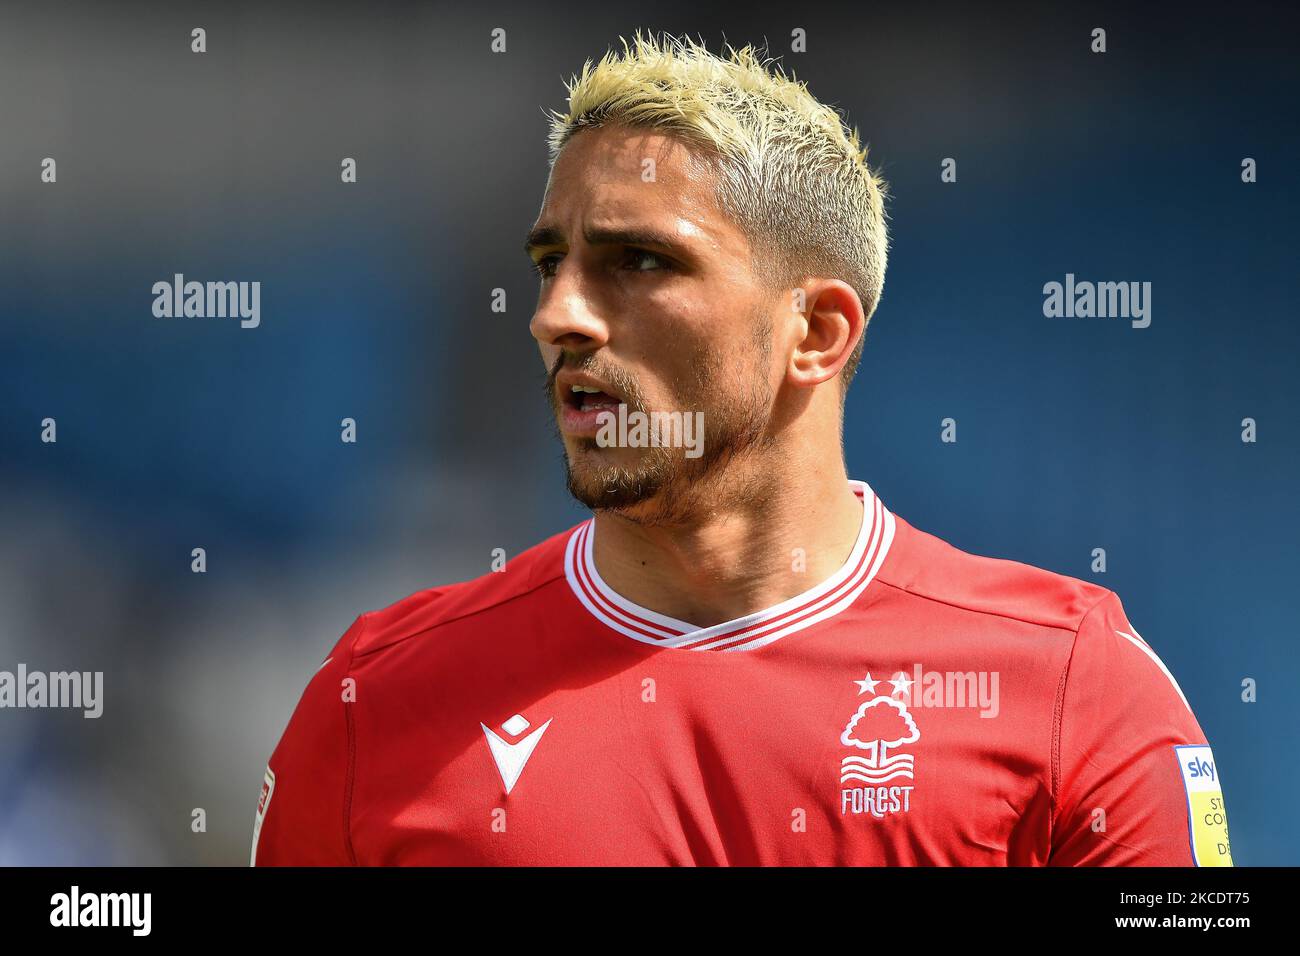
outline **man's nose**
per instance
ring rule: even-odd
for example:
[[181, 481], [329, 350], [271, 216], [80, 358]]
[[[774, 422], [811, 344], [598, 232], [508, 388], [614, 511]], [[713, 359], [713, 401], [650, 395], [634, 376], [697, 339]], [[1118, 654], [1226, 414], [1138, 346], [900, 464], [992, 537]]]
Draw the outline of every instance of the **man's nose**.
[[595, 350], [607, 344], [609, 333], [608, 326], [592, 298], [589, 285], [585, 283], [575, 264], [566, 257], [544, 287], [530, 325], [530, 331], [540, 344], [571, 349]]

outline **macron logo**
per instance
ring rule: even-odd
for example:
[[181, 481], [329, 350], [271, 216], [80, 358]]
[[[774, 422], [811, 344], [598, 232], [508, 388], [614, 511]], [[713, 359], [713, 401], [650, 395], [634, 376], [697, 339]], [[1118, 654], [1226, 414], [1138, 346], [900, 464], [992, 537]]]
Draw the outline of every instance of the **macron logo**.
[[[492, 755], [508, 796], [516, 784], [526, 764], [553, 718], [548, 720], [536, 730], [514, 743], [509, 743], [480, 721]], [[520, 714], [516, 714], [500, 726], [510, 737], [517, 737], [530, 727], [530, 722]]]

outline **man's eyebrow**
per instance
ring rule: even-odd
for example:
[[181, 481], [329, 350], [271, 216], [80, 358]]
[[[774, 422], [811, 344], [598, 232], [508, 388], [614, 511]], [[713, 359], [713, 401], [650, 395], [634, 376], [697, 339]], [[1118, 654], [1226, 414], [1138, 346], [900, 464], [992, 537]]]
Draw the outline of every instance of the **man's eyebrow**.
[[[637, 246], [656, 246], [685, 253], [679, 237], [652, 229], [639, 227], [629, 228], [609, 228], [597, 227], [584, 230], [584, 239], [590, 245], [604, 245], [615, 244]], [[535, 228], [530, 232], [525, 242], [524, 251], [531, 254], [535, 248], [565, 245], [564, 234], [557, 228], [544, 226]]]

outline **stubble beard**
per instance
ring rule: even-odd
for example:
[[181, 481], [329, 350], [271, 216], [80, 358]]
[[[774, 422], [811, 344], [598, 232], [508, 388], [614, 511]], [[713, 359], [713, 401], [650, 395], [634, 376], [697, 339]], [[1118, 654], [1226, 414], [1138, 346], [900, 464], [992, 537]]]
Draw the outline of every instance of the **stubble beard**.
[[[590, 438], [579, 439], [581, 448], [574, 454], [563, 454], [569, 494], [592, 511], [613, 513], [643, 526], [681, 525], [692, 521], [696, 515], [715, 510], [720, 503], [750, 499], [762, 495], [763, 471], [756, 461], [773, 440], [769, 433], [772, 393], [768, 378], [767, 360], [770, 353], [770, 325], [760, 324], [747, 368], [729, 373], [717, 351], [701, 356], [689, 381], [677, 383], [676, 394], [684, 415], [703, 411], [702, 454], [697, 458], [687, 458], [683, 447], [648, 447], [637, 449], [638, 459], [628, 466], [599, 460], [609, 453]], [[627, 398], [628, 412], [646, 409], [635, 382], [604, 372]], [[549, 377], [551, 404], [557, 403], [553, 382], [559, 367], [586, 368], [600, 367], [589, 355], [579, 361], [563, 363], [563, 356]]]

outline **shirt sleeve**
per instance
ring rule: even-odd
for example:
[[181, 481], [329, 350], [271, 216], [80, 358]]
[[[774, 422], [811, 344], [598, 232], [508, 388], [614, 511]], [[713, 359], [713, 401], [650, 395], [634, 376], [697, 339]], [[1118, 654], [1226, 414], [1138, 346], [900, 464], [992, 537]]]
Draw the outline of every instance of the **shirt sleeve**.
[[1077, 631], [1058, 700], [1053, 767], [1054, 807], [1049, 864], [1067, 866], [1232, 866], [1222, 790], [1210, 746], [1174, 676], [1127, 619], [1117, 594], [1109, 593], [1088, 612]]
[[266, 769], [254, 823], [250, 866], [340, 866], [356, 864], [348, 824], [352, 778], [350, 704], [347, 681], [354, 641], [364, 628], [364, 614], [349, 628], [308, 683]]

